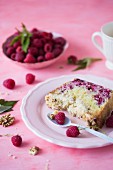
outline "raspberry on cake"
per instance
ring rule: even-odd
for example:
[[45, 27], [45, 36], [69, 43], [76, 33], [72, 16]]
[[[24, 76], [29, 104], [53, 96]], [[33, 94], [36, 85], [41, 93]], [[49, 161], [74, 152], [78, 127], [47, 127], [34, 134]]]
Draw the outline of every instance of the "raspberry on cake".
[[69, 112], [73, 117], [77, 117], [82, 119], [87, 123], [89, 127], [94, 129], [97, 130], [98, 128], [102, 128], [106, 120], [110, 113], [113, 109], [113, 90], [111, 90], [102, 86], [95, 84], [94, 83], [79, 79], [75, 79], [72, 81], [70, 81], [66, 83], [52, 91], [48, 93], [45, 97], [45, 99], [47, 106], [55, 110], [64, 110]]

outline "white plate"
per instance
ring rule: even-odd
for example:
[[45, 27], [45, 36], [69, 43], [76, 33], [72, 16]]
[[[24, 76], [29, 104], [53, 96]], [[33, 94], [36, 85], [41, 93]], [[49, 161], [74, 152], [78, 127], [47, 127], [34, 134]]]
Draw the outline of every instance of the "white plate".
[[[66, 133], [66, 128], [63, 128], [56, 126], [51, 122], [47, 119], [47, 113], [53, 111], [46, 106], [44, 98], [47, 93], [57, 87], [63, 83], [73, 79], [75, 78], [79, 78], [96, 83], [102, 85], [111, 89], [113, 88], [113, 81], [108, 79], [94, 76], [90, 75], [76, 75], [78, 74], [74, 75], [63, 76], [47, 80], [47, 81], [40, 83], [36, 86], [30, 91], [28, 92], [27, 96], [25, 96], [22, 102], [21, 109], [22, 118], [28, 128], [34, 133], [41, 138], [49, 142], [62, 146], [73, 148], [93, 148], [105, 146], [111, 144], [106, 141], [97, 137], [92, 135], [85, 131], [82, 131], [78, 138], [71, 138], [66, 136], [65, 131]], [[113, 129], [109, 128], [103, 128], [104, 132], [108, 135], [112, 137], [113, 137]], [[77, 122], [76, 118], [72, 119]]]

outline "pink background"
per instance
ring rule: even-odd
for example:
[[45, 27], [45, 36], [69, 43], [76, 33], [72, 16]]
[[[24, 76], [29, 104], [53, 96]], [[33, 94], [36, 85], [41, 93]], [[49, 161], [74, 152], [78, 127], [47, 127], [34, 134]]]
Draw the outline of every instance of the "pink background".
[[[30, 29], [36, 27], [45, 30], [49, 30], [57, 32], [63, 35], [68, 41], [70, 45], [69, 48], [61, 60], [49, 67], [39, 70], [28, 70], [17, 66], [10, 63], [6, 60], [2, 52], [2, 48], [0, 48], [0, 98], [11, 100], [19, 100], [19, 101], [14, 108], [14, 111], [10, 113], [15, 116], [16, 120], [15, 125], [5, 128], [0, 125], [0, 135], [7, 134], [13, 134], [11, 135], [20, 134], [23, 140], [23, 145], [19, 148], [14, 147], [11, 142], [9, 137], [0, 137], [0, 170], [47, 170], [46, 167], [49, 159], [49, 170], [71, 170], [75, 169], [80, 170], [88, 170], [92, 169], [105, 170], [113, 170], [112, 160], [113, 162], [113, 145], [101, 148], [93, 149], [75, 149], [67, 148], [55, 145], [47, 142], [34, 135], [31, 131], [29, 131], [22, 120], [20, 112], [20, 107], [22, 99], [27, 93], [31, 89], [38, 83], [43, 81], [49, 78], [56, 77], [61, 75], [78, 74], [89, 74], [96, 75], [113, 79], [113, 71], [107, 69], [105, 65], [105, 59], [103, 55], [94, 47], [91, 41], [91, 36], [93, 32], [100, 30], [101, 25], [107, 22], [112, 21], [113, 17], [113, 0], [70, 0], [60, 0], [62, 1], [54, 0], [55, 1], [49, 0], [9, 0], [11, 1], [4, 0], [0, 0], [0, 44], [2, 44], [8, 36], [12, 34], [15, 30], [15, 27], [21, 28], [21, 21]], [[66, 59], [71, 54], [73, 54], [80, 58], [88, 56], [93, 57], [99, 57], [104, 60], [94, 64], [90, 67], [84, 70], [73, 72], [71, 71], [76, 67], [68, 65]], [[9, 90], [3, 87], [2, 82], [7, 78], [13, 78], [16, 82], [16, 88], [13, 90]], [[32, 73], [36, 75], [36, 82], [30, 86], [25, 83], [25, 75], [28, 73]], [[35, 145], [39, 146], [41, 150], [40, 154], [36, 156], [29, 155], [28, 151], [30, 147]], [[17, 159], [12, 159], [14, 158], [8, 156], [9, 153], [17, 157]], [[63, 69], [59, 69], [59, 66], [63, 66]]]

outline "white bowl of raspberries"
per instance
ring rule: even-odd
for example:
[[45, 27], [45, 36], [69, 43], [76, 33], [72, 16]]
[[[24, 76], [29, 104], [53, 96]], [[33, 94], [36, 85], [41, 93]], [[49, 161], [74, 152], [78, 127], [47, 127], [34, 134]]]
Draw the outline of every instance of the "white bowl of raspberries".
[[29, 32], [24, 24], [22, 24], [22, 31], [16, 30], [18, 31], [6, 39], [2, 46], [3, 50], [4, 55], [5, 53], [6, 58], [13, 62], [14, 63], [18, 64], [20, 66], [30, 69], [40, 69], [48, 66], [54, 63], [63, 56], [64, 53], [68, 47], [68, 44], [66, 40], [59, 34], [54, 32], [44, 31], [34, 28], [30, 31]]

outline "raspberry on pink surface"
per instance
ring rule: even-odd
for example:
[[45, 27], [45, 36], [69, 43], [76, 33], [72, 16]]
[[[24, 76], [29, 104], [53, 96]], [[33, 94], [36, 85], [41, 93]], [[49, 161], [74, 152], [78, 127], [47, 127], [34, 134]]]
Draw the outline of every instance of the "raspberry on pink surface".
[[73, 126], [69, 127], [66, 131], [66, 135], [69, 137], [76, 137], [80, 134], [79, 130], [77, 126]]
[[64, 112], [59, 112], [55, 115], [55, 119], [58, 124], [63, 125], [65, 122], [65, 116]]
[[3, 86], [9, 89], [14, 89], [15, 85], [15, 81], [12, 79], [10, 78], [3, 81]]
[[70, 55], [68, 58], [68, 64], [76, 64], [77, 62], [77, 57], [73, 55]]
[[17, 135], [13, 136], [12, 136], [11, 140], [13, 145], [17, 147], [21, 146], [22, 142], [22, 140], [21, 136]]
[[26, 83], [28, 84], [32, 84], [35, 80], [35, 75], [34, 75], [30, 73], [29, 72], [26, 76]]

